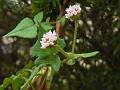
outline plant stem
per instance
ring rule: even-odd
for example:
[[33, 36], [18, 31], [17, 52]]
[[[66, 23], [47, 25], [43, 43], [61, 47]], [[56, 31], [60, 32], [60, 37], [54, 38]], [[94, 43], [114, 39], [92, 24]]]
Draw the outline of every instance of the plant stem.
[[[41, 80], [40, 78], [40, 82], [38, 82], [36, 90], [43, 90], [43, 88], [47, 88], [47, 86], [45, 82], [46, 82], [46, 79], [48, 71], [48, 67], [46, 65], [46, 72], [45, 70], [43, 77], [42, 75], [42, 79], [41, 77], [40, 75]], [[45, 86], [44, 87], [44, 85], [45, 85]]]
[[67, 59], [65, 59], [61, 62], [64, 63], [65, 63], [69, 60]]
[[57, 47], [63, 55], [67, 58], [69, 57], [67, 53], [58, 45], [56, 45]]
[[75, 26], [74, 35], [72, 48], [72, 53], [74, 53], [76, 45], [76, 41], [77, 33], [77, 29], [78, 25], [77, 24], [77, 19], [75, 22]]
[[56, 22], [47, 22], [51, 24], [56, 24]]
[[35, 89], [33, 85], [32, 83], [31, 86], [32, 90], [36, 90]]

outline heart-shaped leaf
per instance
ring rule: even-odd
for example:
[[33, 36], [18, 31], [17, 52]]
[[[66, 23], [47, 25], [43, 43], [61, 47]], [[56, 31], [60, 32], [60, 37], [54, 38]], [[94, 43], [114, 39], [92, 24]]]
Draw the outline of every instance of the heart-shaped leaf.
[[16, 27], [15, 29], [14, 29], [6, 35], [4, 36], [16, 36], [24, 38], [35, 38], [37, 34], [37, 27], [35, 26], [33, 21], [29, 18], [24, 18]]

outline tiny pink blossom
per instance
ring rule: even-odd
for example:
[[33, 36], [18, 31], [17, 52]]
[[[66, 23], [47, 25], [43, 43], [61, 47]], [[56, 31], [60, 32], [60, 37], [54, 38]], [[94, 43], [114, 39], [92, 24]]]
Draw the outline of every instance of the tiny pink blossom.
[[41, 45], [41, 48], [44, 48], [54, 45], [54, 43], [57, 39], [57, 35], [58, 36], [56, 32], [54, 30], [52, 34], [52, 31], [50, 31], [45, 34], [43, 36], [42, 40], [40, 41]]
[[81, 8], [79, 4], [76, 4], [72, 6], [70, 4], [69, 8], [68, 8], [64, 11], [66, 11], [65, 17], [69, 19], [74, 16], [80, 13], [81, 12]]

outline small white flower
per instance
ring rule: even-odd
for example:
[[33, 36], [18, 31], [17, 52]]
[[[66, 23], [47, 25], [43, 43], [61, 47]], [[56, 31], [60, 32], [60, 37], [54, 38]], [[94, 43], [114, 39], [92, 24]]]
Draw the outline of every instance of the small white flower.
[[68, 8], [65, 10], [67, 13], [66, 12], [65, 17], [69, 19], [74, 16], [80, 13], [81, 12], [81, 8], [79, 4], [76, 4], [71, 6], [70, 4], [69, 8]]
[[52, 34], [52, 31], [50, 31], [45, 34], [43, 36], [42, 40], [40, 41], [41, 45], [41, 48], [46, 48], [46, 47], [54, 45], [54, 43], [57, 39], [57, 35], [58, 36], [56, 32], [54, 30]]

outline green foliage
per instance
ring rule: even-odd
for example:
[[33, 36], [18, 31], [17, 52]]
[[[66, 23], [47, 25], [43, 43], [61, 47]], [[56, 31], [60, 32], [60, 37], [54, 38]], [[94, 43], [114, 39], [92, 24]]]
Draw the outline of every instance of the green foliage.
[[42, 22], [41, 24], [40, 22], [40, 26], [46, 31], [50, 30], [54, 28], [53, 26], [46, 22]]
[[99, 52], [98, 51], [94, 51], [94, 52], [87, 53], [77, 54], [72, 53], [68, 53], [70, 59], [85, 58], [86, 58], [94, 56], [98, 54]]
[[58, 38], [57, 43], [61, 48], [64, 48], [66, 45], [65, 41], [63, 40], [65, 39], [62, 39]]
[[17, 76], [13, 76], [12, 79], [13, 77], [12, 86], [13, 90], [19, 90], [19, 89], [24, 82], [24, 80], [20, 78], [23, 78], [18, 76], [20, 75]]
[[0, 86], [0, 90], [4, 90], [10, 83], [12, 80], [12, 76], [9, 78], [5, 78], [2, 85]]
[[26, 38], [35, 38], [37, 34], [37, 28], [34, 24], [32, 20], [28, 18], [23, 19], [18, 25], [17, 25], [15, 29], [14, 29], [6, 35], [4, 36], [16, 36]]
[[43, 65], [44, 64], [41, 64], [38, 66], [33, 67], [31, 73], [30, 77], [29, 77], [21, 88], [20, 90], [23, 90], [30, 82], [33, 78], [34, 77], [35, 77], [40, 69]]
[[35, 65], [40, 65], [41, 64], [53, 66], [52, 67], [55, 72], [58, 72], [60, 68], [61, 64], [61, 60], [60, 60], [59, 56], [55, 55], [52, 55], [52, 54], [46, 58], [42, 58], [38, 57], [35, 61]]
[[[76, 54], [72, 52], [70, 52], [68, 53], [63, 50], [65, 48], [66, 44], [64, 40], [58, 37], [56, 41], [54, 42], [55, 44], [46, 48], [40, 48], [41, 46], [40, 41], [44, 34], [54, 28], [49, 22], [43, 22], [43, 12], [40, 12], [34, 16], [33, 20], [29, 18], [26, 18], [21, 21], [13, 30], [6, 35], [4, 36], [16, 36], [24, 38], [35, 38], [37, 35], [37, 39], [36, 42], [33, 46], [30, 51], [30, 55], [33, 56], [34, 56], [38, 59], [36, 59], [34, 65], [31, 67], [30, 68], [28, 64], [28, 68], [29, 67], [27, 70], [25, 69], [15, 74], [17, 75], [13, 75], [9, 78], [6, 78], [3, 83], [0, 87], [2, 89], [4, 89], [10, 85], [12, 85], [13, 90], [19, 90], [17, 89], [23, 90], [27, 90], [25, 89], [29, 86], [27, 85], [31, 85], [31, 81], [32, 81], [34, 77], [38, 76], [38, 72], [40, 71], [43, 66], [48, 67], [52, 67], [52, 71], [57, 72], [59, 71], [62, 63], [63, 63], [60, 57], [62, 56], [57, 53], [61, 53], [67, 61], [67, 62], [69, 65], [73, 65], [77, 62], [75, 60], [79, 58], [86, 58], [94, 56], [99, 53], [98, 52], [98, 51], [93, 52], [89, 53]], [[59, 20], [62, 25], [66, 24], [65, 23], [65, 18], [63, 17]], [[54, 0], [54, 4], [55, 2], [59, 3], [59, 0]]]
[[22, 70], [21, 70], [16, 73], [16, 75], [13, 75], [8, 78], [5, 78], [2, 85], [0, 85], [0, 90], [4, 90], [9, 86], [11, 85], [13, 90], [19, 90], [22, 84], [24, 84], [24, 83], [26, 80], [27, 77], [28, 79], [29, 73], [31, 70], [28, 68], [30, 68], [34, 65], [33, 64], [31, 61], [27, 64], [26, 65]]
[[[120, 86], [120, 72], [119, 74], [120, 68], [120, 17], [119, 19], [120, 13], [120, 0], [72, 0], [68, 3], [64, 4], [62, 0], [60, 0], [58, 5], [57, 0], [31, 0], [32, 1], [31, 5], [26, 2], [30, 0], [17, 0], [19, 4], [16, 3], [15, 0], [0, 0], [0, 32], [1, 36], [7, 32], [12, 28], [13, 28], [16, 23], [26, 16], [31, 17], [40, 11], [44, 11], [44, 18], [42, 19], [43, 23], [44, 21], [48, 16], [50, 20], [47, 20], [47, 23], [52, 22], [53, 25], [56, 20], [56, 19], [61, 12], [59, 8], [59, 4], [66, 8], [76, 3], [80, 3], [82, 10], [81, 16], [80, 20], [83, 21], [83, 25], [81, 25], [78, 29], [78, 33], [77, 38], [79, 42], [77, 42], [76, 52], [79, 54], [80, 51], [80, 53], [89, 52], [97, 49], [98, 50], [100, 51], [100, 55], [98, 57], [92, 58], [83, 58], [87, 56], [81, 55], [84, 57], [80, 57], [79, 61], [76, 59], [69, 59], [69, 62], [74, 66], [70, 66], [63, 64], [61, 69], [59, 73], [53, 78], [52, 86], [51, 90], [106, 90], [119, 90]], [[30, 57], [28, 52], [28, 50], [35, 39], [37, 42], [36, 38], [32, 41], [33, 40], [24, 41], [23, 39], [19, 39], [15, 43], [7, 45], [4, 45], [4, 44], [1, 39], [0, 45], [1, 47], [0, 49], [2, 53], [0, 53], [1, 63], [0, 62], [1, 67], [0, 80], [11, 74], [10, 72], [13, 72], [17, 70], [23, 66]], [[62, 33], [61, 36], [64, 37], [63, 35], [67, 36], [68, 38], [69, 39], [65, 38], [65, 41], [67, 45], [65, 48], [66, 52], [71, 50], [71, 41], [73, 38], [73, 32], [74, 26], [73, 22], [70, 22], [63, 17], [64, 18], [59, 18], [59, 23], [63, 26], [64, 26], [61, 30]], [[17, 56], [15, 53], [21, 49], [25, 52], [25, 55], [20, 56], [17, 52]], [[18, 57], [21, 62], [17, 67], [16, 65], [16, 61], [17, 63]], [[49, 30], [44, 30], [46, 31], [41, 30], [44, 32], [40, 33], [40, 37]], [[92, 21], [92, 26], [87, 23], [89, 20]], [[39, 57], [35, 52], [33, 52], [34, 56]], [[44, 60], [45, 57], [42, 52], [41, 55]], [[88, 70], [85, 66], [90, 65], [90, 67]], [[103, 60], [101, 64], [99, 64], [99, 60]], [[38, 31], [39, 30], [43, 27], [37, 27]], [[62, 62], [63, 57], [59, 55]], [[46, 53], [46, 57], [47, 56], [51, 55], [49, 54]], [[36, 23], [34, 24], [38, 26], [41, 24], [37, 25]], [[5, 55], [5, 49], [7, 53]], [[65, 1], [70, 1], [68, 0], [63, 0]], [[38, 39], [38, 45], [39, 43], [40, 39], [39, 41]], [[38, 47], [40, 50], [40, 45]], [[36, 53], [39, 53], [39, 49], [38, 52]], [[8, 52], [11, 51], [11, 53]], [[80, 63], [83, 62], [83, 64]], [[30, 75], [29, 72], [28, 75]], [[25, 44], [28, 43], [27, 45]], [[78, 61], [77, 63], [75, 62]]]
[[51, 60], [52, 58], [51, 63], [51, 65], [54, 71], [57, 72], [60, 70], [61, 62], [60, 58], [58, 57], [60, 56], [55, 55], [53, 56], [52, 56]]
[[41, 49], [40, 46], [40, 41], [38, 39], [35, 44], [31, 49], [30, 52], [32, 56], [33, 56], [41, 57], [42, 58], [47, 56], [51, 54], [51, 49]]
[[78, 54], [78, 57], [81, 57], [86, 58], [94, 56], [98, 54], [100, 52], [97, 51], [93, 51], [95, 52], [86, 53]]
[[[32, 56], [35, 56], [39, 58], [37, 59], [35, 65], [37, 66], [34, 66], [31, 70], [31, 74], [27, 80], [26, 79], [24, 85], [22, 86], [20, 90], [22, 90], [26, 88], [26, 87], [30, 82], [37, 74], [41, 67], [47, 65], [45, 64], [49, 64], [52, 67], [55, 72], [58, 72], [60, 68], [61, 62], [59, 56], [55, 55], [59, 50], [58, 50], [56, 46], [52, 46], [54, 47], [44, 49], [40, 48], [41, 44], [40, 46], [40, 41], [44, 33], [45, 33], [51, 29], [53, 29], [53, 25], [52, 27], [49, 23], [45, 22], [43, 22], [41, 23], [43, 16], [43, 12], [42, 12], [38, 13], [38, 14], [34, 16], [34, 19], [35, 25], [32, 20], [28, 18], [23, 19], [16, 27], [15, 29], [6, 35], [7, 36], [17, 36], [25, 38], [32, 38], [36, 36], [37, 34], [37, 27], [39, 31], [38, 32], [38, 39], [35, 44], [31, 49], [30, 52]], [[22, 84], [24, 83], [18, 83], [17, 82], [20, 78], [21, 77], [17, 78], [15, 77], [18, 77], [18, 75], [14, 77], [14, 80], [13, 77], [13, 76], [9, 78], [5, 79], [4, 84], [3, 82], [4, 87], [2, 88], [6, 88], [11, 82], [11, 78], [13, 80], [12, 84], [12, 86], [16, 86], [14, 87], [13, 88], [14, 90], [20, 88], [21, 84]], [[60, 39], [58, 39], [57, 42], [57, 44], [61, 46], [63, 49], [65, 46], [65, 44], [64, 40]], [[32, 31], [31, 28], [33, 27], [36, 27], [34, 28], [33, 29]], [[27, 31], [30, 30], [33, 32], [31, 32]], [[16, 85], [14, 84], [16, 83], [18, 84]], [[46, 58], [47, 57], [49, 58]]]
[[68, 59], [67, 64], [70, 65], [74, 65], [75, 64], [77, 59], [82, 58], [87, 58], [92, 57], [98, 54], [100, 52], [97, 51], [93, 51], [95, 52], [85, 53], [80, 54], [76, 54], [69, 52], [71, 53], [67, 53], [68, 55]]
[[43, 17], [43, 12], [39, 12], [38, 14], [34, 16], [34, 21], [37, 25], [38, 24], [42, 21]]

